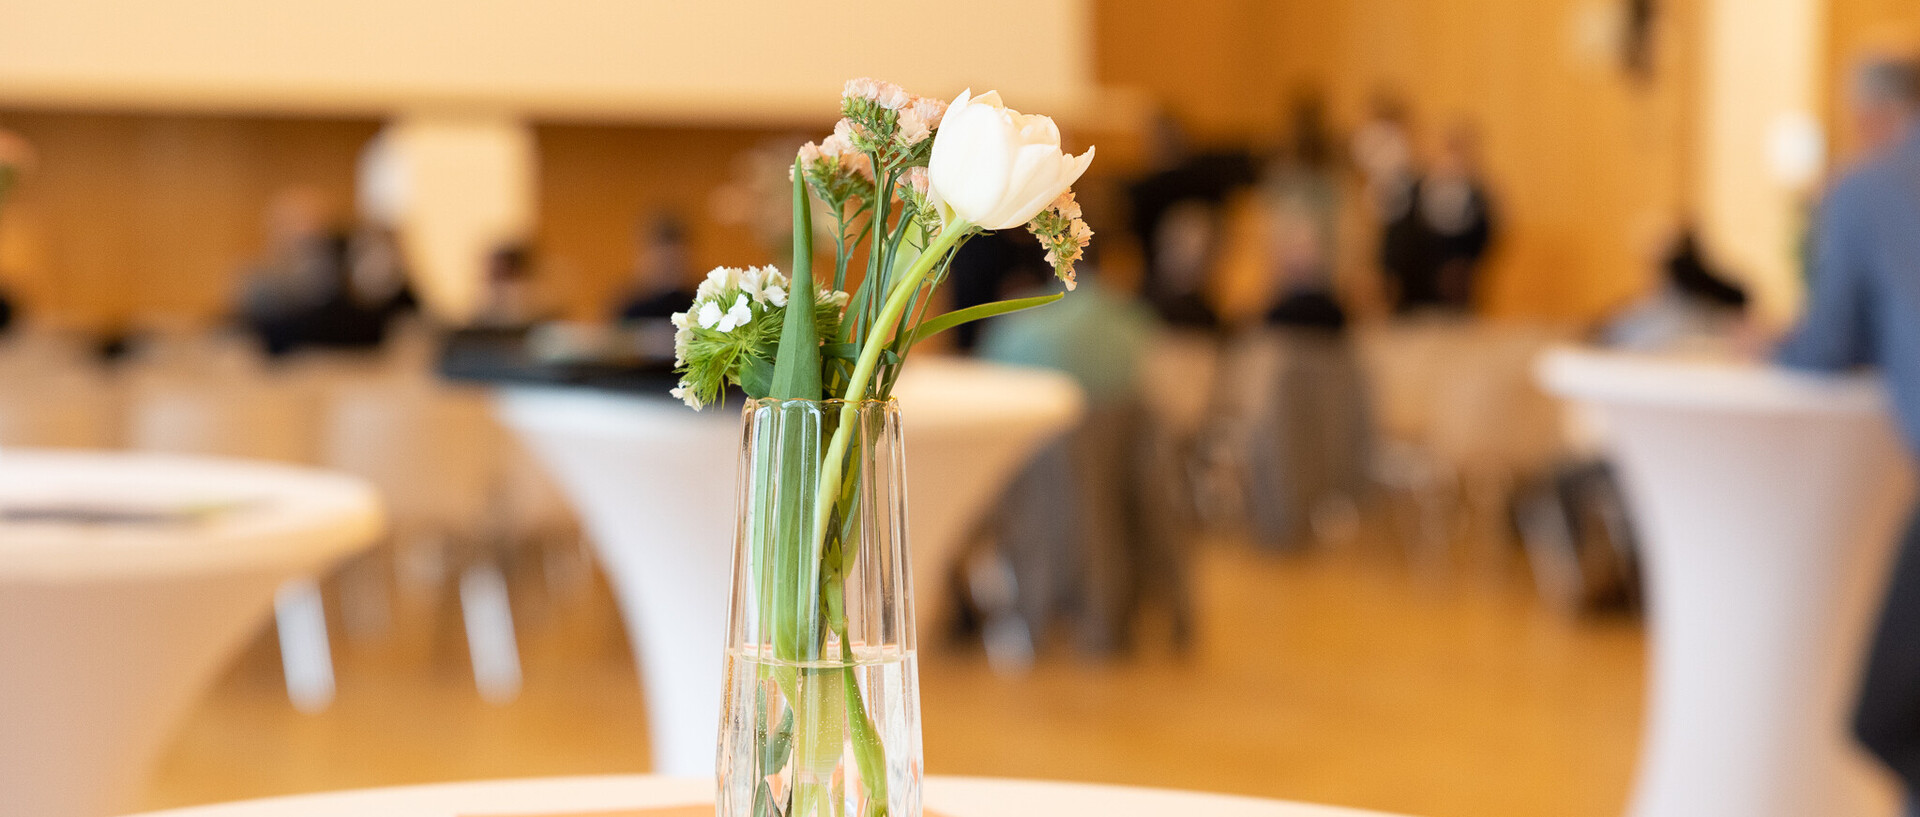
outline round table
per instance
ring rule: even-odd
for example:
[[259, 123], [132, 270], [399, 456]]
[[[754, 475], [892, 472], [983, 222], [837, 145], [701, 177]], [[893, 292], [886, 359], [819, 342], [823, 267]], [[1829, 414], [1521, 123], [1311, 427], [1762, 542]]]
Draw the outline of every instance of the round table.
[[[155, 812], [141, 817], [469, 817], [484, 815], [588, 815], [611, 810], [682, 806], [713, 802], [713, 784], [710, 780], [637, 776], [611, 776], [476, 782], [315, 794]], [[926, 807], [948, 817], [1061, 817], [1065, 815], [1100, 815], [1104, 817], [1387, 817], [1379, 813], [1233, 796], [1141, 788], [1030, 781], [930, 777], [923, 784]]]
[[[711, 775], [721, 699], [723, 643], [733, 542], [741, 423], [738, 406], [693, 411], [668, 397], [609, 393], [583, 389], [505, 388], [499, 397], [503, 418], [553, 472], [591, 534], [623, 612], [643, 678], [656, 772], [685, 776]], [[1082, 395], [1071, 379], [1053, 372], [929, 356], [915, 358], [896, 387], [905, 439], [908, 518], [917, 609], [923, 620], [945, 610], [947, 570], [970, 525], [1037, 448], [1071, 426], [1082, 412]]]
[[315, 573], [375, 539], [382, 522], [373, 489], [359, 481], [314, 470], [239, 461], [138, 454], [0, 449], [0, 807], [0, 812], [41, 817], [98, 817], [128, 805], [171, 729], [225, 664], [266, 621], [282, 583]]
[[1557, 349], [1542, 359], [1541, 374], [1549, 389], [1590, 409], [1621, 476], [1647, 565], [1651, 630], [1651, 702], [1631, 813], [1635, 817], [1810, 817], [1883, 813], [1889, 801], [1846, 731], [1869, 624], [1879, 602], [1899, 519], [1909, 500], [1908, 454], [1889, 423], [1880, 384], [1864, 376], [1816, 377], [1758, 365]]

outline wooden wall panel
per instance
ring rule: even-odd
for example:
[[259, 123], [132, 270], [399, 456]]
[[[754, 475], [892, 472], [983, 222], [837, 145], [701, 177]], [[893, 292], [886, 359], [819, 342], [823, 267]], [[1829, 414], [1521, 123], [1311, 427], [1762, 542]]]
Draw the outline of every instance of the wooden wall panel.
[[[1828, 26], [1828, 76], [1836, 89], [1842, 89], [1858, 59], [1875, 52], [1896, 52], [1913, 53], [1920, 44], [1920, 5], [1910, 0], [1830, 0]], [[1842, 166], [1857, 156], [1859, 145], [1853, 121], [1847, 114], [1845, 93], [1829, 94], [1826, 112], [1835, 163]]]
[[[1355, 123], [1376, 88], [1393, 87], [1410, 102], [1425, 134], [1459, 117], [1479, 123], [1507, 227], [1488, 292], [1488, 306], [1499, 314], [1591, 319], [1642, 289], [1648, 277], [1647, 257], [1658, 229], [1685, 214], [1694, 0], [1665, 0], [1656, 80], [1642, 87], [1579, 53], [1579, 21], [1615, 0], [1095, 0], [1096, 68], [1102, 85], [1141, 87], [1189, 117], [1206, 137], [1239, 139], [1269, 136], [1285, 91], [1311, 81], [1325, 86], [1342, 125]], [[74, 322], [100, 325], [156, 308], [197, 320], [219, 313], [234, 269], [259, 246], [261, 208], [274, 188], [300, 181], [346, 196], [355, 152], [377, 125], [370, 121], [100, 115], [0, 110], [0, 126], [23, 131], [47, 152], [46, 168], [20, 195], [19, 229], [0, 229], [0, 264], [36, 307]], [[554, 125], [539, 128], [543, 166], [539, 244], [552, 262], [570, 313], [591, 315], [621, 283], [630, 262], [632, 225], [644, 213], [676, 209], [693, 225], [695, 265], [758, 260], [748, 234], [712, 223], [706, 206], [738, 153], [770, 135], [763, 131]], [[1102, 173], [1124, 173], [1130, 157], [1103, 151]], [[1834, 0], [1842, 4], [1898, 10], [1897, 0]]]
[[317, 189], [343, 207], [350, 201], [355, 156], [377, 125], [365, 122], [0, 111], [0, 126], [17, 131], [36, 144], [41, 160], [7, 211], [0, 274], [15, 289], [28, 313], [49, 323], [104, 328], [142, 322], [206, 322], [224, 313], [240, 267], [259, 252], [264, 240], [263, 210], [275, 191], [297, 185]]
[[1339, 124], [1349, 127], [1359, 121], [1371, 96], [1387, 89], [1409, 102], [1426, 151], [1447, 123], [1465, 119], [1481, 128], [1491, 180], [1500, 197], [1507, 228], [1491, 274], [1487, 306], [1497, 314], [1590, 319], [1639, 292], [1649, 279], [1647, 259], [1662, 228], [1684, 215], [1689, 91], [1693, 70], [1686, 45], [1696, 37], [1693, 0], [1664, 1], [1655, 79], [1644, 85], [1630, 81], [1612, 63], [1581, 51], [1581, 23], [1624, 3], [1596, 0], [1298, 0], [1270, 4], [1251, 0], [1196, 0], [1168, 5], [1152, 0], [1101, 0], [1102, 71], [1140, 85], [1192, 118], [1203, 132], [1263, 136], [1274, 128], [1282, 95], [1302, 85], [1323, 87]]

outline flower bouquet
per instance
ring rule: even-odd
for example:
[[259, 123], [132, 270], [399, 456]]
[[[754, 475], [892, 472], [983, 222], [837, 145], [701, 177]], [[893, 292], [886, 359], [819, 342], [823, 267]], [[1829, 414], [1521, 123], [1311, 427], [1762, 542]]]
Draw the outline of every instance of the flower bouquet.
[[[920, 817], [921, 744], [898, 408], [890, 394], [911, 351], [923, 340], [962, 323], [1054, 302], [1062, 293], [928, 314], [957, 248], [979, 232], [1024, 227], [1035, 235], [1067, 289], [1074, 288], [1073, 268], [1091, 237], [1070, 190], [1094, 155], [1067, 156], [1051, 118], [1009, 110], [995, 93], [963, 93], [950, 104], [910, 94], [895, 84], [860, 78], [847, 83], [833, 135], [802, 147], [791, 170], [794, 250], [790, 274], [771, 268], [717, 268], [705, 279], [689, 311], [674, 316], [679, 383], [672, 393], [696, 408], [715, 402], [729, 385], [747, 395], [719, 763], [719, 814], [729, 817]], [[814, 270], [814, 201], [826, 215], [835, 256], [830, 278]]]

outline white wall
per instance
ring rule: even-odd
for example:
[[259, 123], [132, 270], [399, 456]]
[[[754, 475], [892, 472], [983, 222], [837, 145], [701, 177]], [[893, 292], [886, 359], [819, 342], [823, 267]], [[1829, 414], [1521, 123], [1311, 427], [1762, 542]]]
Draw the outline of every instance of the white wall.
[[1707, 1], [1697, 168], [1701, 224], [1711, 257], [1747, 275], [1761, 313], [1781, 323], [1798, 307], [1801, 291], [1796, 249], [1804, 224], [1805, 181], [1784, 177], [1768, 150], [1782, 124], [1799, 119], [1818, 121], [1825, 82], [1826, 12], [1824, 0], [1711, 0]]

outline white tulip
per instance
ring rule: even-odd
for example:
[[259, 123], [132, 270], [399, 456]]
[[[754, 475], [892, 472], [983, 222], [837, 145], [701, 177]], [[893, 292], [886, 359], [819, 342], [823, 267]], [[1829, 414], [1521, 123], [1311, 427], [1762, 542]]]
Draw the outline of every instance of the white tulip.
[[1023, 226], [1068, 188], [1083, 174], [1095, 154], [1091, 147], [1077, 158], [1062, 152], [1057, 125], [1047, 116], [1020, 113], [1005, 106], [995, 91], [972, 97], [969, 90], [961, 93], [947, 109], [934, 138], [928, 169], [932, 199], [942, 205], [942, 213], [989, 231]]

